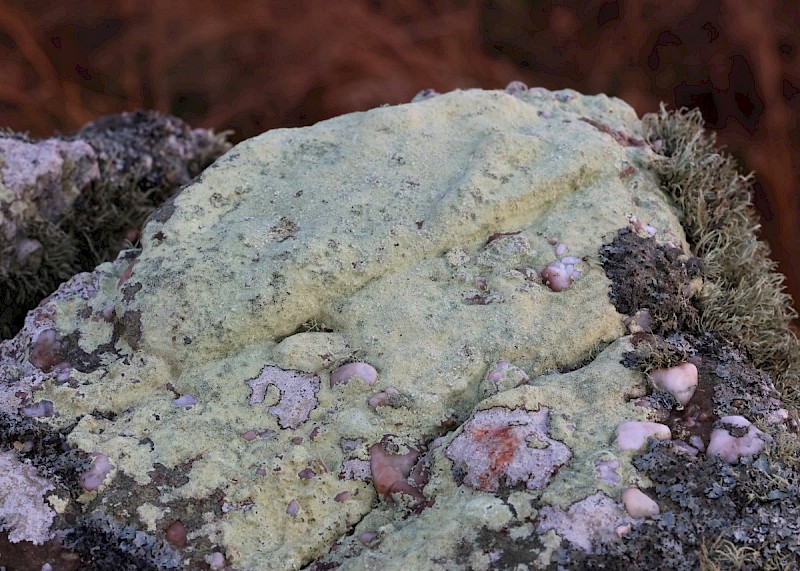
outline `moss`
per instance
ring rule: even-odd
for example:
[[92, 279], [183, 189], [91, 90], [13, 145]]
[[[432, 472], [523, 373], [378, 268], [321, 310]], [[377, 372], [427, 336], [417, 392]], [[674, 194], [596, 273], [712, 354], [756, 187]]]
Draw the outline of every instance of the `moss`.
[[706, 282], [698, 297], [701, 330], [716, 331], [749, 354], [756, 365], [772, 375], [785, 401], [795, 407], [800, 406], [800, 346], [789, 325], [798, 316], [791, 304], [791, 298], [784, 290], [784, 276], [778, 273], [767, 244], [757, 238], [758, 221], [752, 205], [752, 177], [741, 175], [733, 158], [719, 150], [713, 133], [705, 134], [701, 112], [682, 110], [667, 112], [663, 105], [659, 113], [645, 115], [642, 120], [647, 141], [661, 152], [662, 158], [652, 164], [660, 177], [662, 185], [679, 207], [684, 228], [696, 254], [704, 260]]
[[[82, 141], [92, 147], [100, 177], [83, 180], [85, 171], [75, 169], [68, 151], [60, 183], [51, 188], [43, 181], [31, 196], [59, 196], [65, 192], [60, 186], [76, 185], [79, 195], [54, 221], [47, 221], [41, 212], [24, 220], [16, 230], [16, 236], [38, 241], [41, 247], [35, 254], [17, 262], [15, 240], [0, 236], [0, 339], [12, 337], [21, 327], [26, 313], [73, 274], [91, 269], [102, 262], [114, 259], [120, 251], [138, 239], [139, 230], [148, 216], [179, 189], [230, 148], [227, 138], [229, 134], [191, 128], [180, 119], [152, 111], [110, 115], [87, 125], [74, 135], [47, 140]], [[0, 130], [0, 136], [33, 144], [38, 143], [21, 134]], [[30, 210], [37, 211], [42, 205], [33, 203]]]
[[60, 228], [48, 222], [40, 221], [27, 226], [22, 233], [41, 244], [38, 263], [17, 263], [14, 245], [0, 239], [0, 260], [9, 260], [8, 265], [0, 265], [0, 340], [12, 336], [19, 328], [29, 308], [35, 307], [44, 296], [55, 290], [60, 283], [77, 272], [78, 248], [75, 239]]

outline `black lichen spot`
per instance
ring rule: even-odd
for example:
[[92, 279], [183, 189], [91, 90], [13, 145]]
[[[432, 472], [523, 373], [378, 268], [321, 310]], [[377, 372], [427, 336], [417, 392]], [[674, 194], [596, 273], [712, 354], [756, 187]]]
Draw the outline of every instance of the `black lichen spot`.
[[69, 363], [71, 367], [81, 372], [86, 373], [92, 372], [100, 368], [103, 364], [101, 355], [108, 352], [115, 352], [112, 341], [100, 345], [92, 352], [88, 353], [81, 348], [79, 342], [81, 335], [80, 330], [75, 330], [70, 334], [62, 337], [60, 343], [65, 360]]
[[122, 287], [123, 301], [126, 302], [131, 302], [135, 296], [143, 287], [141, 283], [127, 283]]
[[127, 342], [130, 347], [134, 350], [138, 350], [142, 332], [141, 327], [141, 311], [128, 310], [114, 324], [112, 343], [116, 343], [117, 340], [121, 339]]

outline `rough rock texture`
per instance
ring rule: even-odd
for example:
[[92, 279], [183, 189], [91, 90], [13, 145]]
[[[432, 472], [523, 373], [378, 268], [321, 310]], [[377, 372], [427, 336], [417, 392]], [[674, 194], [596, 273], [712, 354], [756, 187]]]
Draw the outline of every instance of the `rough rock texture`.
[[0, 338], [7, 338], [19, 330], [26, 312], [52, 291], [62, 281], [79, 271], [91, 269], [101, 262], [113, 259], [126, 242], [136, 241], [140, 224], [152, 210], [229, 148], [224, 136], [205, 129], [194, 129], [178, 118], [151, 111], [112, 115], [90, 123], [74, 134], [37, 141], [20, 134], [0, 131]]
[[[69, 529], [63, 545], [100, 569], [137, 563], [156, 569], [186, 568], [277, 569], [442, 569], [543, 568], [604, 556], [614, 565], [639, 568], [629, 554], [652, 548], [637, 530], [647, 522], [624, 511], [622, 490], [637, 487], [657, 502], [664, 529], [687, 509], [675, 489], [649, 488], [669, 481], [672, 448], [631, 452], [614, 445], [616, 427], [626, 421], [652, 421], [669, 425], [675, 442], [701, 456], [706, 475], [740, 468], [701, 455], [716, 417], [740, 414], [757, 423], [773, 415], [773, 432], [786, 420], [768, 377], [734, 367], [742, 360], [713, 337], [629, 337], [609, 294], [619, 263], [601, 267], [601, 248], [632, 231], [666, 251], [664, 264], [651, 264], [631, 277], [640, 287], [628, 310], [651, 309], [663, 333], [696, 321], [691, 314], [667, 316], [665, 312], [688, 305], [695, 274], [676, 212], [647, 166], [660, 157], [644, 140], [636, 114], [619, 99], [514, 87], [508, 91], [461, 91], [336, 118], [305, 129], [271, 131], [237, 146], [153, 214], [142, 232], [142, 247], [67, 282], [29, 315], [20, 334], [0, 346], [0, 409], [14, 420], [27, 413], [81, 451], [70, 466], [86, 473], [90, 456], [110, 464], [97, 491], [65, 483], [47, 500], [55, 511], [54, 529]], [[655, 392], [639, 366], [647, 361], [646, 346], [667, 355], [700, 356], [698, 389], [684, 411], [668, 393]], [[348, 362], [367, 363], [377, 371], [377, 382], [330, 383], [331, 373]], [[739, 409], [711, 371], [751, 384], [763, 399], [746, 398], [752, 409]], [[554, 291], [539, 274], [556, 261], [571, 273], [568, 286]], [[681, 537], [692, 553], [716, 540], [699, 528], [690, 536]], [[789, 522], [796, 500], [783, 491], [781, 514]], [[42, 535], [15, 526], [13, 538], [39, 542]], [[629, 551], [610, 552], [630, 534], [637, 536]], [[636, 260], [637, 240], [615, 245]], [[732, 527], [741, 514], [731, 507], [722, 523]], [[667, 275], [676, 280], [673, 292], [660, 287]]]

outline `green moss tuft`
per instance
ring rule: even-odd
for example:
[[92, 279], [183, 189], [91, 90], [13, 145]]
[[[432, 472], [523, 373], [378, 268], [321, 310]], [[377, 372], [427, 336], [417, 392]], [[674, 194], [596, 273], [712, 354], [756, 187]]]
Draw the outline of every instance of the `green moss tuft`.
[[25, 263], [21, 264], [16, 262], [16, 252], [14, 246], [0, 239], [0, 259], [9, 260], [9, 264], [0, 266], [0, 340], [10, 337], [15, 334], [29, 308], [35, 307], [44, 296], [56, 289], [59, 284], [70, 277], [81, 268], [78, 263], [78, 249], [75, 239], [60, 228], [48, 222], [38, 221], [24, 229], [24, 234], [37, 241], [42, 245], [38, 264]]
[[661, 178], [662, 185], [675, 201], [681, 212], [683, 225], [696, 254], [705, 262], [705, 284], [698, 297], [701, 330], [715, 331], [748, 353], [758, 367], [771, 374], [785, 401], [796, 408], [800, 407], [800, 344], [790, 328], [791, 321], [797, 317], [789, 296], [784, 290], [784, 276], [777, 272], [768, 246], [755, 235], [759, 227], [752, 203], [752, 176], [740, 174], [734, 159], [717, 148], [715, 134], [705, 132], [701, 112], [682, 110], [668, 112], [662, 104], [660, 112], [645, 115], [642, 120], [646, 138], [663, 156], [652, 166]]

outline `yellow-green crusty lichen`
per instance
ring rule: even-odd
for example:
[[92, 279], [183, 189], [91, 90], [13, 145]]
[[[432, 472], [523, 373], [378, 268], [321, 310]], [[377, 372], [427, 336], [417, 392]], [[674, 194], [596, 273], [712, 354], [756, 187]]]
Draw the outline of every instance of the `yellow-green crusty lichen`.
[[[63, 337], [75, 332], [87, 365], [69, 370], [70, 382], [48, 380], [35, 398], [54, 402], [54, 426], [78, 421], [68, 440], [85, 451], [105, 453], [115, 468], [101, 488], [80, 498], [92, 509], [110, 509], [102, 500], [130, 480], [130, 506], [119, 505], [114, 515], [144, 529], [160, 529], [180, 517], [190, 530], [186, 558], [210, 556], [192, 551], [194, 545], [214, 546], [237, 569], [297, 569], [322, 556], [360, 520], [355, 532], [379, 532], [380, 546], [373, 550], [359, 543], [339, 563], [356, 570], [403, 555], [404, 566], [431, 568], [437, 551], [448, 554], [483, 528], [518, 521], [517, 536], [539, 535], [541, 565], [555, 546], [553, 531], [537, 532], [532, 520], [547, 505], [564, 508], [597, 492], [617, 501], [621, 487], [648, 483], [613, 445], [614, 429], [621, 421], [645, 419], [645, 413], [629, 401], [643, 392], [643, 376], [619, 366], [624, 325], [608, 298], [609, 282], [594, 256], [633, 215], [657, 230], [657, 239], [686, 244], [676, 213], [646, 167], [654, 152], [641, 141], [640, 124], [632, 108], [616, 98], [540, 90], [517, 93], [473, 90], [450, 93], [420, 102], [347, 115], [303, 129], [277, 129], [239, 144], [153, 216], [143, 230], [141, 252], [126, 276], [124, 263], [106, 264], [95, 296], [51, 303], [53, 325]], [[547, 408], [549, 435], [569, 448], [570, 458], [544, 489], [514, 491], [510, 500], [457, 483], [445, 448], [475, 413], [497, 407], [535, 412]], [[369, 476], [370, 447], [389, 435], [418, 450], [442, 436], [439, 448], [429, 451], [432, 474], [424, 493], [435, 505], [400, 522], [402, 508], [380, 503]], [[491, 364], [505, 360], [528, 373], [528, 384], [485, 398], [482, 381]], [[581, 272], [568, 289], [556, 293], [543, 284], [538, 273], [550, 263], [568, 257]], [[297, 396], [289, 377], [304, 383], [316, 406], [293, 428], [282, 428], [279, 417]], [[351, 360], [369, 363], [379, 372], [374, 386], [357, 379], [331, 387], [330, 373]], [[259, 401], [248, 382], [280, 369], [297, 373], [268, 385]], [[595, 461], [618, 461], [618, 483], [599, 481]], [[149, 488], [146, 512], [137, 511], [137, 494]], [[612, 345], [587, 366], [574, 370], [606, 343]], [[488, 564], [478, 552], [468, 559], [475, 568]], [[190, 406], [172, 402], [189, 394], [198, 402]], [[153, 490], [154, 474], [168, 473]], [[385, 401], [369, 399], [384, 390]]]

